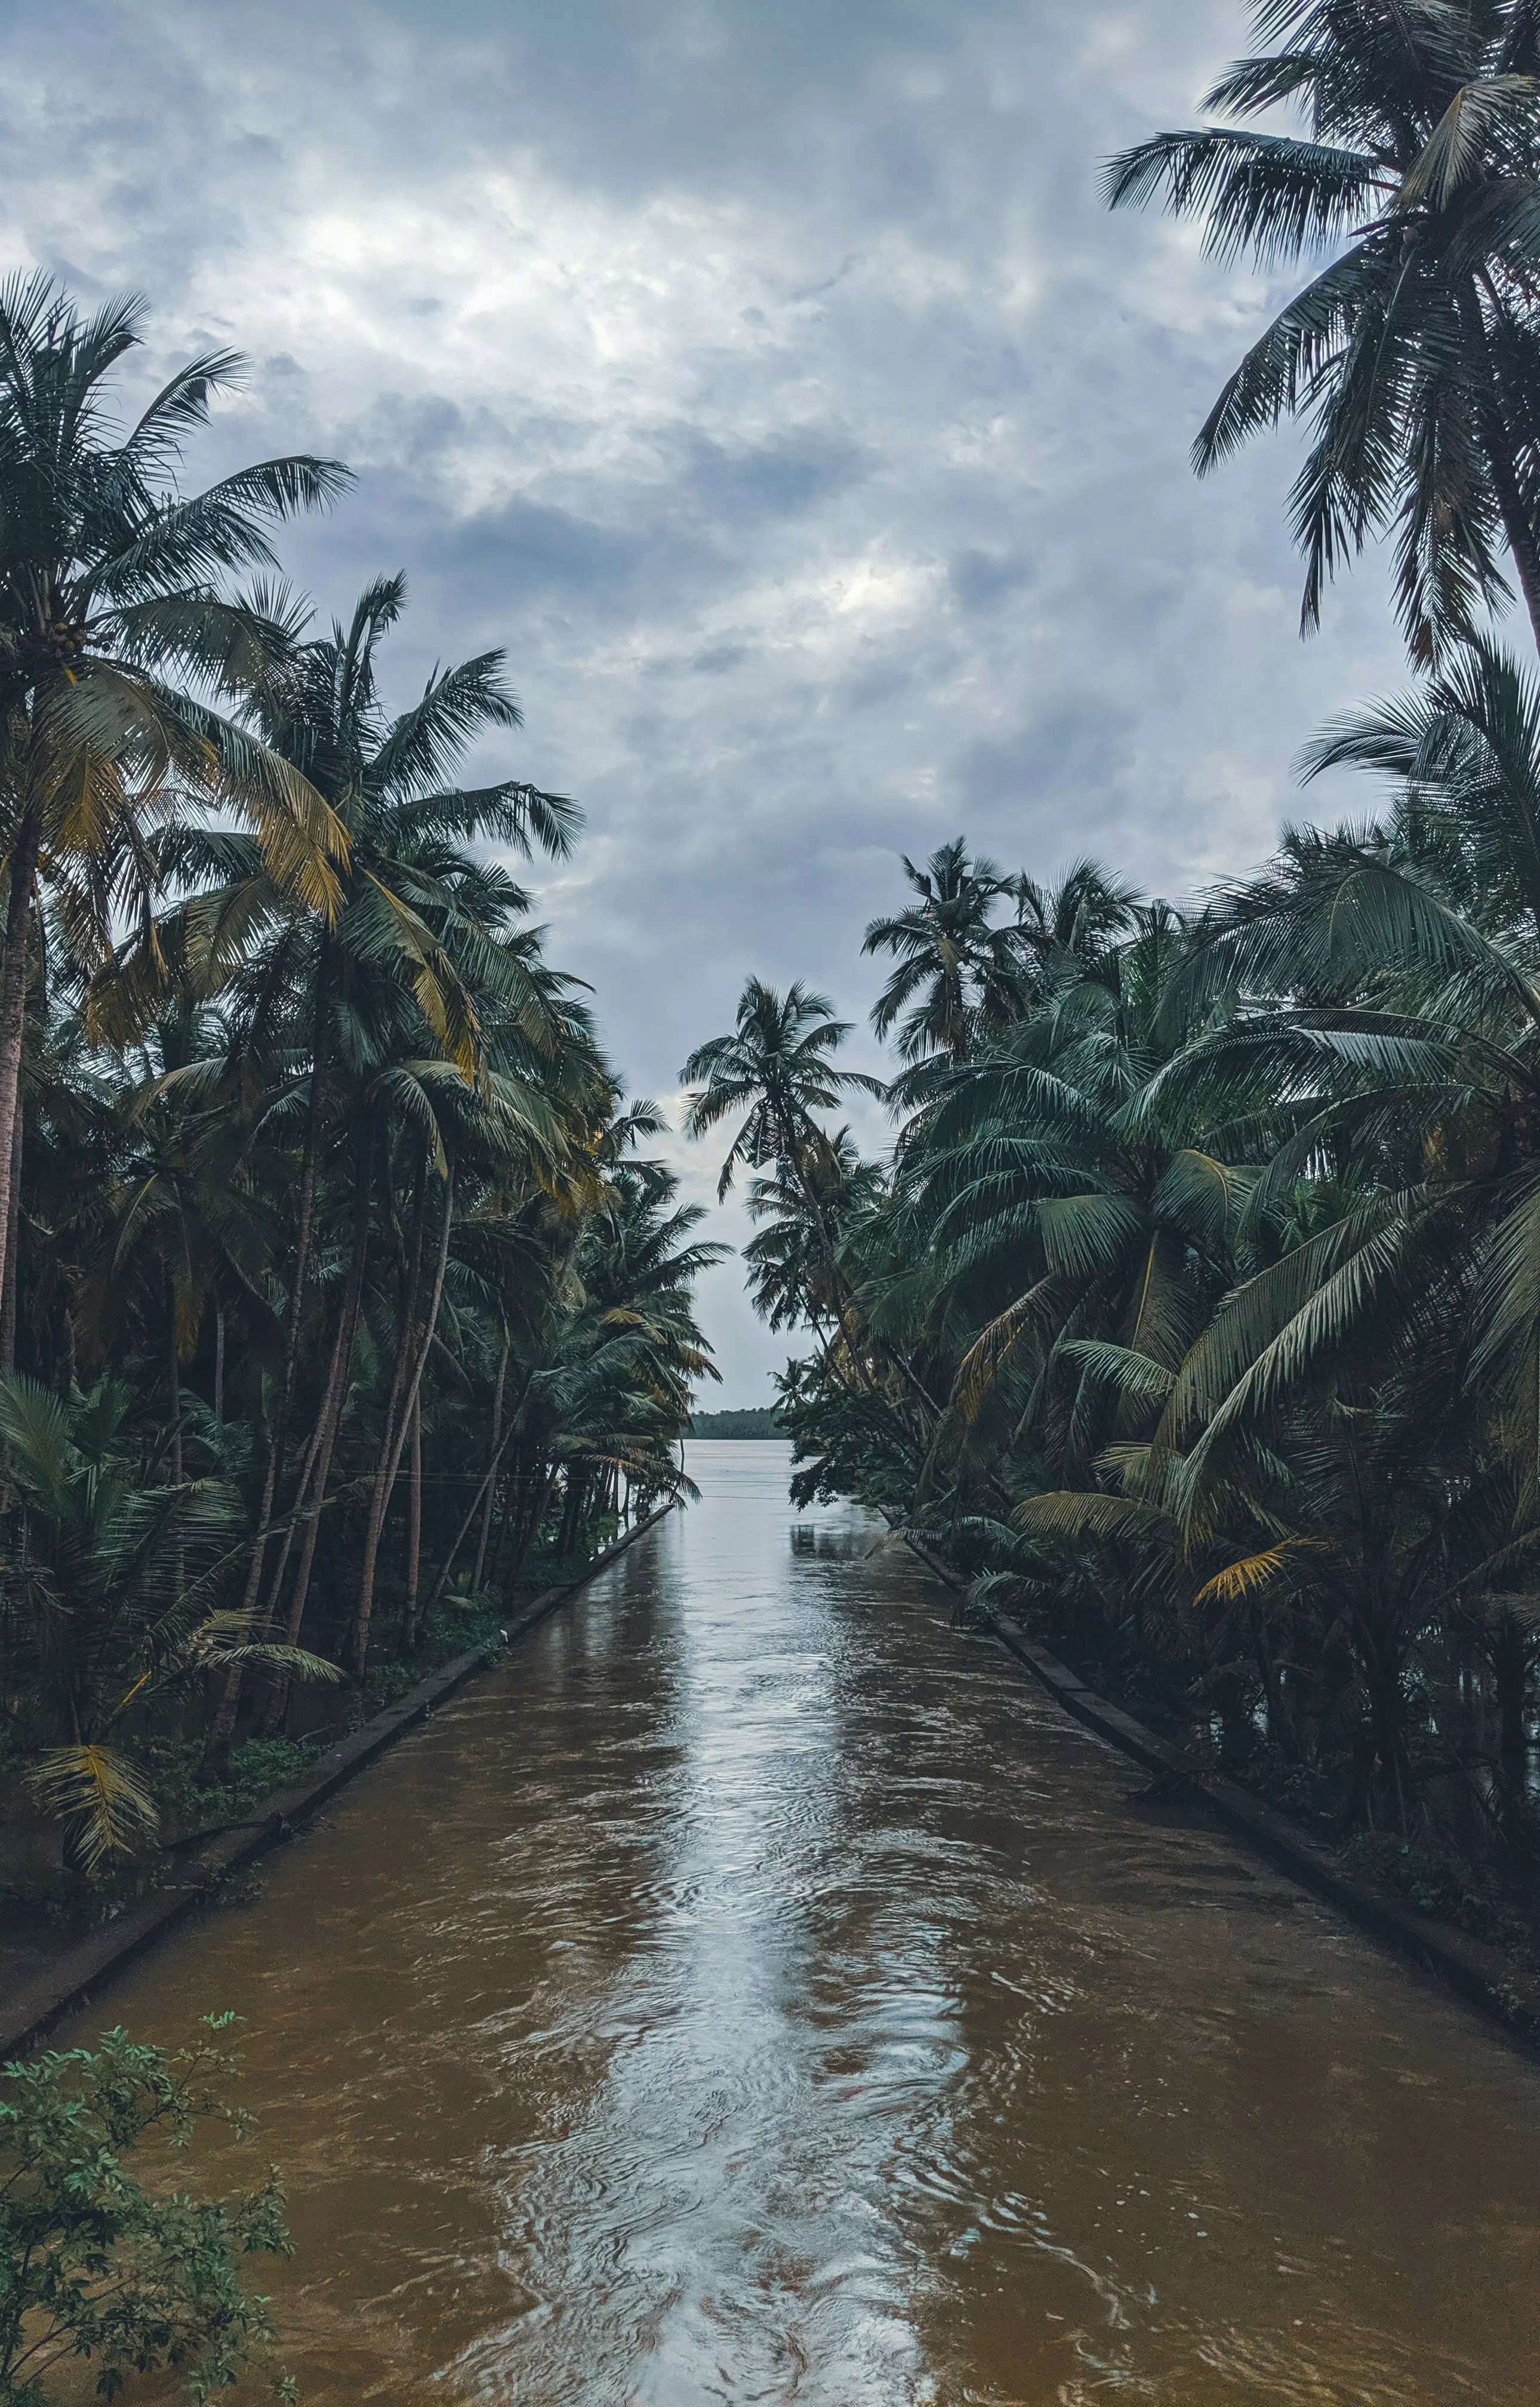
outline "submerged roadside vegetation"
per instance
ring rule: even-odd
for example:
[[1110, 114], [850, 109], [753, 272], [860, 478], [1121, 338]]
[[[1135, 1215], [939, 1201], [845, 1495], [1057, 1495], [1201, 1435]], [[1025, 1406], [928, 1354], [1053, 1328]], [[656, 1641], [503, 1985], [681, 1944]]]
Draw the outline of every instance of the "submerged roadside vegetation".
[[[190, 495], [177, 476], [184, 447], [240, 363], [227, 353], [190, 362], [132, 419], [121, 413], [145, 313], [131, 300], [87, 314], [41, 277], [0, 289], [0, 760], [6, 948], [0, 967], [0, 1887], [57, 1885], [78, 1901], [147, 1859], [159, 1833], [212, 1821], [293, 1771], [317, 1726], [355, 1717], [496, 1623], [516, 1586], [587, 1555], [629, 1510], [677, 1489], [676, 1443], [710, 1360], [692, 1318], [692, 1280], [713, 1254], [648, 1145], [662, 1124], [652, 1105], [625, 1099], [576, 980], [552, 964], [509, 858], [568, 855], [580, 824], [574, 804], [510, 775], [495, 756], [521, 722], [499, 650], [438, 669], [409, 700], [392, 665], [406, 594], [400, 576], [379, 577], [333, 622], [280, 580], [273, 542], [284, 520], [342, 496], [347, 471], [309, 456], [264, 461]], [[39, 1816], [63, 1839], [62, 1871], [37, 1846]]]
[[[1159, 201], [1201, 222], [1211, 252], [1312, 270], [1230, 379], [1196, 443], [1200, 472], [1257, 432], [1300, 417], [1310, 440], [1290, 500], [1313, 627], [1330, 577], [1373, 541], [1387, 545], [1415, 684], [1326, 728], [1301, 755], [1304, 778], [1357, 770], [1374, 798], [1357, 820], [1287, 829], [1271, 862], [1186, 905], [1145, 897], [1112, 865], [1083, 860], [1052, 884], [979, 857], [961, 839], [905, 869], [907, 900], [866, 929], [863, 949], [890, 971], [872, 1018], [894, 1057], [886, 1083], [840, 1066], [848, 1028], [820, 993], [747, 984], [734, 1028], [692, 1056], [693, 1132], [734, 1128], [721, 1185], [749, 1173], [751, 1290], [767, 1323], [813, 1337], [779, 1383], [800, 1497], [855, 1495], [920, 1531], [1077, 1666], [1348, 1846], [1360, 1864], [1474, 1928], [1523, 1941], [1540, 1919], [1533, 1679], [1540, 1650], [1540, 681], [1490, 629], [1516, 592], [1540, 630], [1540, 339], [1534, 242], [1540, 172], [1540, 35], [1528, 7], [1268, 0], [1253, 13], [1260, 47], [1209, 94], [1216, 122], [1147, 142], [1110, 168], [1112, 203]], [[897, 1126], [891, 1155], [866, 1160], [838, 1116], [857, 1089], [882, 1094]], [[1278, 107], [1305, 114], [1301, 134], [1252, 124]]]

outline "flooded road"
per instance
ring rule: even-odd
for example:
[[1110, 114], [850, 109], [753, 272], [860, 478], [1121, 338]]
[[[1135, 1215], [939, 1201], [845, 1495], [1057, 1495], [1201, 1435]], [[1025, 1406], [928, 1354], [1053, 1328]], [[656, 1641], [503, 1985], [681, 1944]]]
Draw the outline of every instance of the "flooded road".
[[264, 1873], [259, 1899], [191, 1927], [105, 1996], [94, 2016], [168, 2042], [224, 2005], [247, 2015], [250, 2101], [289, 2182], [298, 2257], [271, 2281], [290, 2357], [309, 2407], [405, 2400], [582, 2407], [801, 2400], [812, 2407], [1085, 2407], [1110, 2400], [1199, 2407], [1247, 2400], [1329, 2407], [1532, 2407], [1540, 2392], [1540, 2072], [1219, 1835], [1162, 1819], [1134, 1800], [1144, 1775], [1062, 1718], [993, 1649], [948, 1631], [947, 1598], [861, 1514], [792, 1515], [783, 1447], [742, 1443], [692, 1448], [704, 1501], [664, 1523], [534, 1641], [366, 1775]]

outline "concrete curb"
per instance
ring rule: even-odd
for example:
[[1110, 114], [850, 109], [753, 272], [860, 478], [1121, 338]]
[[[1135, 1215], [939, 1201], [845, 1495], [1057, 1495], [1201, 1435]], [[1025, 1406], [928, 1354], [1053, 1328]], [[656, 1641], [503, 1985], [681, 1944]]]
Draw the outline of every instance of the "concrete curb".
[[0, 2001], [0, 2064], [36, 2046], [54, 2022], [87, 2001], [98, 1984], [113, 1976], [217, 1889], [222, 1881], [285, 1840], [352, 1779], [474, 1675], [578, 1593], [675, 1508], [672, 1501], [651, 1513], [586, 1566], [579, 1579], [538, 1593], [497, 1635], [439, 1667], [397, 1702], [323, 1752], [300, 1782], [267, 1796], [249, 1818], [200, 1848], [171, 1882], [122, 1911], [102, 1929], [62, 1953], [52, 1966]]
[[[1512, 1967], [1503, 1953], [1432, 1916], [1360, 1883], [1343, 1872], [1329, 1852], [1242, 1787], [1194, 1763], [1184, 1752], [1091, 1689], [1065, 1665], [1005, 1616], [980, 1608], [980, 1620], [1069, 1715], [1158, 1776], [1171, 1778], [1276, 1865], [1365, 1931], [1444, 1983], [1531, 2047], [1540, 2046], [1540, 2011], [1515, 1987]], [[954, 1592], [965, 1595], [969, 1584], [924, 1542], [903, 1531], [905, 1545]]]

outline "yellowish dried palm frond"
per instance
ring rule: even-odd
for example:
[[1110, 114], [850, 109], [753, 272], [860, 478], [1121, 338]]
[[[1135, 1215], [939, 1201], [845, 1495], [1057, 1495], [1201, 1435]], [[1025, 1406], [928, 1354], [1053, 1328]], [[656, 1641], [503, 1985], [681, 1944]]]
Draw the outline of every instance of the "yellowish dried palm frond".
[[96, 1743], [58, 1747], [45, 1753], [27, 1773], [27, 1787], [42, 1809], [69, 1824], [87, 1869], [95, 1870], [110, 1853], [132, 1853], [136, 1845], [153, 1840], [159, 1826], [158, 1807], [123, 1756]]
[[1270, 1582], [1305, 1542], [1290, 1539], [1227, 1565], [1198, 1588], [1194, 1602], [1199, 1604], [1212, 1602], [1229, 1604], [1240, 1602]]

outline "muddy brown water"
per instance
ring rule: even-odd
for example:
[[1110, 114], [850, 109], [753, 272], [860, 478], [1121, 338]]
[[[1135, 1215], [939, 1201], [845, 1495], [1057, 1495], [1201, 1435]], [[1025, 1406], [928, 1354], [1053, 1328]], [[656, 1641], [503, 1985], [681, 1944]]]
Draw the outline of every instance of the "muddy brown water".
[[1199, 2407], [1247, 2400], [1325, 2407], [1533, 2406], [1540, 2391], [1540, 2071], [1223, 1837], [1139, 1803], [1140, 1773], [1061, 1716], [989, 1645], [952, 1634], [936, 1585], [859, 1512], [792, 1513], [782, 1446], [704, 1443], [691, 1451], [703, 1502], [661, 1526], [581, 1600], [377, 1767], [265, 1870], [258, 1898], [190, 1926], [111, 1991], [71, 2037], [113, 2020], [170, 2042], [208, 2008], [239, 2007], [263, 2144], [289, 2178], [297, 2256], [271, 2283], [304, 2400], [612, 2407], [798, 2400], [814, 2407], [1088, 2407], [1110, 2400]]

